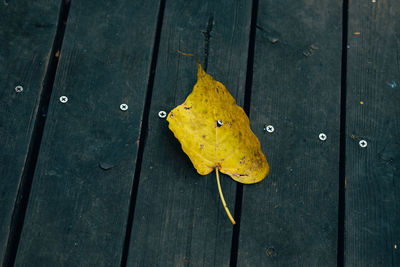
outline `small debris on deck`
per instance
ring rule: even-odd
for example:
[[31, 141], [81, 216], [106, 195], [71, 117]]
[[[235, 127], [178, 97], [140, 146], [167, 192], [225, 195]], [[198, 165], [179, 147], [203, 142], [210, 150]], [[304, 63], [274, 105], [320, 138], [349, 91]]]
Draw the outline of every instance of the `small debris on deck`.
[[387, 82], [388, 85], [392, 88], [396, 88], [398, 86], [396, 82], [397, 81], [390, 81], [392, 82]]
[[276, 255], [276, 251], [274, 247], [268, 247], [266, 250], [267, 255], [270, 257], [275, 257]]
[[269, 30], [264, 29], [264, 28], [259, 25], [256, 25], [256, 28], [260, 30], [267, 35], [266, 36], [266, 37], [269, 42], [273, 44], [276, 44], [279, 40], [279, 34], [277, 32]]
[[317, 46], [313, 44], [311, 44], [308, 48], [308, 49], [303, 51], [303, 55], [307, 57], [312, 55], [312, 54], [314, 50], [318, 50], [319, 49], [318, 46]]
[[107, 162], [99, 162], [99, 167], [104, 170], [108, 170], [114, 167], [115, 165], [116, 164], [112, 164]]
[[267, 35], [267, 39], [272, 43], [274, 44], [278, 42], [279, 40], [280, 39], [276, 36], [272, 34], [271, 35]]

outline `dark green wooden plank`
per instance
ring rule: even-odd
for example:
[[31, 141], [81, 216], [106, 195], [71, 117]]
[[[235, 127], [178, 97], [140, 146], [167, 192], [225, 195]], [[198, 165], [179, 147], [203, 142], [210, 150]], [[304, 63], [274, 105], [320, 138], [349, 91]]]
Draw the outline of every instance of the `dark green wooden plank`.
[[[264, 0], [259, 2], [254, 60], [250, 118], [252, 128], [260, 141], [271, 167], [271, 173], [265, 180], [256, 185], [244, 186], [238, 257], [238, 266], [336, 266], [338, 211], [338, 182], [340, 122], [341, 48], [341, 1], [292, 1], [288, 0], [280, 1]], [[265, 123], [275, 126], [275, 131], [271, 134], [263, 130]], [[325, 133], [327, 137], [326, 141], [319, 140], [319, 133]]]
[[[21, 239], [15, 266], [118, 266], [121, 259], [129, 207], [129, 202], [137, 153], [138, 140], [156, 30], [159, 1], [149, 1], [143, 2], [126, 0], [112, 1], [85, 1], [75, 0], [71, 5], [66, 32], [42, 143]], [[127, 103], [130, 107], [124, 113], [119, 107], [121, 103]], [[58, 99], [64, 94], [69, 100], [63, 105]]]
[[[17, 194], [25, 168], [26, 159], [33, 129], [38, 112], [39, 99], [43, 89], [43, 84], [53, 42], [56, 32], [60, 1], [45, 0], [37, 1], [2, 1], [0, 5], [0, 181], [0, 264], [3, 259], [10, 231], [10, 226], [14, 205], [17, 200]], [[23, 86], [23, 91], [18, 93], [14, 90], [17, 85]]]
[[[346, 166], [345, 260], [345, 266], [400, 266], [400, 260], [400, 162], [400, 110], [399, 106], [400, 94], [400, 69], [399, 60], [400, 38], [400, 1], [367, 1], [351, 0], [349, 4], [349, 18], [347, 70]], [[360, 140], [367, 140], [367, 147], [363, 148], [359, 145]]]
[[[168, 128], [168, 122], [158, 117], [158, 111], [163, 110], [168, 112], [177, 105], [181, 104], [190, 92], [196, 81], [197, 67], [193, 58], [180, 55], [175, 50], [195, 53], [204, 61], [208, 52], [208, 72], [226, 85], [239, 104], [243, 104], [246, 77], [247, 57], [251, 17], [251, 2], [239, 0], [233, 1], [167, 1], [164, 17], [153, 93], [149, 117], [148, 137], [145, 145], [131, 238], [128, 261], [128, 266], [229, 266], [232, 234], [232, 226], [223, 209], [219, 197], [214, 173], [206, 176], [200, 176], [182, 150], [180, 145]], [[222, 175], [222, 186], [228, 206], [234, 211], [236, 183], [227, 176]], [[206, 42], [207, 30], [211, 37]]]

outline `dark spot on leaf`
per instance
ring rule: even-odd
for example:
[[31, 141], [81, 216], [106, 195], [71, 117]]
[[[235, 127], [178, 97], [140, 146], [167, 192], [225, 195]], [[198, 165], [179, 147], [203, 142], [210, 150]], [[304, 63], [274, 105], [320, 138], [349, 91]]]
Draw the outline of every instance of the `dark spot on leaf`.
[[205, 140], [206, 136], [207, 135], [202, 135], [202, 139], [203, 137]]
[[204, 148], [204, 144], [200, 144], [200, 149], [203, 149]]
[[187, 110], [191, 109], [192, 107], [193, 106], [187, 107], [185, 105], [184, 109]]

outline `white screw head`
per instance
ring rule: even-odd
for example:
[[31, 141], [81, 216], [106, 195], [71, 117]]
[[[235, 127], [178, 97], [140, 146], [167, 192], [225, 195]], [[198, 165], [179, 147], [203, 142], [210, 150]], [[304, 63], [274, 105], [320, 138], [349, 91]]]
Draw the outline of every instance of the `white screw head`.
[[322, 133], [319, 134], [319, 138], [321, 141], [325, 141], [327, 138], [326, 134]]
[[59, 99], [61, 103], [65, 103], [68, 102], [68, 97], [66, 96], [61, 96]]
[[273, 133], [274, 131], [274, 127], [271, 125], [266, 125], [264, 128], [264, 130], [270, 133]]
[[23, 87], [20, 85], [19, 85], [15, 87], [15, 91], [18, 93], [22, 92], [23, 91]]
[[124, 111], [128, 110], [128, 105], [124, 103], [123, 102], [120, 106], [120, 110]]
[[360, 147], [364, 148], [367, 147], [367, 141], [365, 140], [360, 140], [359, 143]]
[[164, 118], [168, 115], [167, 114], [165, 111], [159, 111], [158, 116], [163, 119]]

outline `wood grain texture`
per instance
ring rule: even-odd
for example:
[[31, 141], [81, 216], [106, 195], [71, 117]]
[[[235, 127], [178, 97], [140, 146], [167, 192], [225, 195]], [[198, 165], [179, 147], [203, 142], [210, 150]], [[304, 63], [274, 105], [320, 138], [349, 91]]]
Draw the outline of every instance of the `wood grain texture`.
[[[0, 262], [3, 261], [7, 240], [10, 233], [10, 226], [14, 205], [17, 200], [17, 195], [23, 174], [36, 117], [39, 112], [38, 108], [40, 95], [43, 89], [43, 84], [53, 42], [56, 33], [59, 7], [59, 1], [47, 0], [40, 0], [36, 1], [1, 1], [0, 6], [0, 181]], [[23, 91], [18, 93], [14, 90], [17, 85], [23, 86]]]
[[[138, 140], [155, 38], [159, 1], [148, 1], [144, 2], [124, 0], [114, 1], [85, 1], [75, 0], [71, 5], [67, 27], [41, 148], [15, 266], [116, 266], [120, 264], [129, 208], [129, 203], [137, 152]], [[129, 109], [124, 112], [120, 110], [120, 103], [128, 103]], [[69, 100], [63, 105], [58, 99], [64, 94]]]
[[[259, 184], [244, 186], [237, 266], [336, 266], [337, 258], [338, 201], [340, 117], [341, 63], [341, 1], [296, 1], [288, 0], [282, 1], [260, 0], [258, 8], [250, 116], [252, 128], [260, 141], [271, 167], [271, 174]], [[265, 124], [274, 126], [275, 130], [272, 134], [263, 130]], [[318, 137], [320, 133], [325, 133], [327, 137], [326, 141], [321, 141]]]
[[[400, 109], [399, 105], [400, 95], [400, 23], [399, 19], [400, 11], [400, 1], [366, 1], [350, 0], [349, 5], [349, 17], [347, 75], [346, 181], [345, 245], [345, 257], [344, 261], [346, 266], [400, 266], [400, 261], [400, 129]], [[361, 148], [358, 142], [363, 139], [368, 142], [367, 147]]]
[[[168, 112], [183, 102], [192, 89], [196, 81], [197, 67], [193, 58], [178, 54], [176, 50], [193, 53], [199, 56], [203, 64], [208, 66], [207, 71], [216, 79], [224, 83], [239, 104], [243, 105], [246, 75], [247, 57], [251, 17], [251, 2], [239, 0], [231, 1], [180, 1], [167, 1], [165, 10], [154, 86], [150, 112], [148, 134], [145, 146], [133, 224], [128, 261], [128, 266], [229, 266], [232, 235], [232, 226], [224, 211], [218, 195], [215, 173], [205, 176], [199, 175], [168, 127], [167, 121], [158, 117], [158, 111], [163, 110]], [[222, 178], [222, 188], [229, 207], [233, 212], [236, 192], [236, 182], [224, 174]]]

